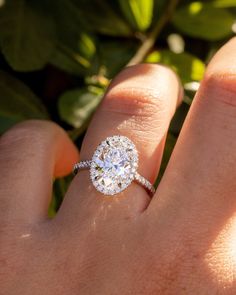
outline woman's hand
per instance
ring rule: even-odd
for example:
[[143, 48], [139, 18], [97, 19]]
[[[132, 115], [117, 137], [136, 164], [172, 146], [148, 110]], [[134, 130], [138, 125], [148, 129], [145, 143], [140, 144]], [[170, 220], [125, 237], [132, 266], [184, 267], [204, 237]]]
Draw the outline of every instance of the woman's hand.
[[[89, 180], [89, 171], [81, 171], [74, 179], [56, 217], [52, 220], [47, 219], [47, 211], [51, 198], [53, 177], [67, 174], [78, 158], [76, 149], [63, 130], [51, 123], [39, 121], [30, 121], [19, 124], [3, 135], [0, 141], [0, 274], [0, 293], [6, 295], [69, 295], [78, 294], [82, 295], [171, 294], [236, 294], [236, 39], [232, 39], [216, 55], [210, 63], [185, 123], [167, 169], [155, 195], [152, 200], [141, 186], [133, 183], [123, 192], [114, 197], [107, 197], [96, 191]], [[129, 137], [136, 145], [139, 152], [139, 172], [153, 183], [158, 174], [168, 126], [183, 93], [177, 78], [170, 70], [160, 65], [143, 64], [124, 69], [113, 81], [91, 123], [81, 150], [80, 160], [90, 159], [97, 145], [108, 136], [120, 134]]]

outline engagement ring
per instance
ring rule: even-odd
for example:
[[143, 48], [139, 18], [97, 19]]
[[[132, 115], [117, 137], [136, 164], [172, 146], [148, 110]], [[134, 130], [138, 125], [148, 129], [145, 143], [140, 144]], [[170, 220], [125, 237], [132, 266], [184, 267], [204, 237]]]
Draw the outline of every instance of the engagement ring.
[[107, 137], [96, 149], [91, 160], [82, 161], [74, 165], [74, 173], [76, 174], [79, 170], [86, 169], [90, 169], [90, 177], [94, 186], [97, 190], [105, 195], [112, 196], [121, 192], [124, 190], [134, 181], [142, 185], [151, 196], [155, 193], [155, 187], [146, 179], [137, 172], [138, 166], [138, 152], [133, 142], [125, 136], [118, 136]]

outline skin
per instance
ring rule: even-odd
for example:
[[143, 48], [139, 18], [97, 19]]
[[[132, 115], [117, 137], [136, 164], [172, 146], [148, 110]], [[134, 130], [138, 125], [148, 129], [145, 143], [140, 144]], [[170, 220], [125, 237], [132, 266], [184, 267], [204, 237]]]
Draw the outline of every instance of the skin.
[[[134, 183], [115, 198], [106, 197], [96, 191], [89, 180], [88, 171], [82, 171], [73, 180], [57, 215], [52, 221], [47, 218], [47, 210], [51, 196], [53, 177], [67, 174], [78, 159], [78, 151], [62, 129], [50, 122], [28, 121], [15, 126], [0, 139], [0, 211], [0, 276], [1, 294], [10, 295], [89, 294], [93, 295], [140, 294], [236, 294], [236, 112], [236, 39], [232, 39], [217, 53], [210, 63], [186, 120], [168, 167], [154, 197], [150, 199], [142, 187]], [[108, 136], [119, 134], [127, 136], [134, 141], [140, 154], [139, 172], [151, 181], [157, 177], [169, 123], [182, 96], [182, 91], [178, 79], [172, 71], [159, 65], [141, 64], [123, 70], [113, 81], [91, 123], [81, 150], [80, 160], [89, 159], [100, 142]]]

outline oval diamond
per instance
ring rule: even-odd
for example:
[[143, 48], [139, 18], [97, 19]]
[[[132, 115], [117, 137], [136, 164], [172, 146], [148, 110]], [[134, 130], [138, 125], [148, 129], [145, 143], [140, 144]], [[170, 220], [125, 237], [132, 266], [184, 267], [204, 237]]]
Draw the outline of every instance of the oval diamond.
[[108, 138], [101, 143], [97, 148], [93, 156], [90, 170], [90, 174], [92, 182], [96, 189], [104, 194], [109, 195], [113, 195], [118, 193], [122, 191], [129, 186], [134, 179], [138, 164], [138, 154], [135, 146], [131, 140], [124, 136], [114, 136]]

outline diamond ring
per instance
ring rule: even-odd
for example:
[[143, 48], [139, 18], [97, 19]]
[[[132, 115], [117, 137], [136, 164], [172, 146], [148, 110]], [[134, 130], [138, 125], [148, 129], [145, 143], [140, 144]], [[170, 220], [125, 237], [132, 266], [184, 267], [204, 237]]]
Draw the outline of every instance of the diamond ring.
[[135, 181], [144, 187], [151, 196], [155, 193], [155, 187], [146, 179], [137, 172], [138, 166], [138, 152], [133, 142], [125, 136], [118, 136], [120, 135], [107, 138], [99, 144], [93, 155], [92, 160], [88, 160], [82, 161], [74, 165], [74, 173], [76, 174], [79, 170], [90, 169], [90, 178], [96, 190], [106, 195], [112, 196], [121, 192], [127, 188], [132, 183], [130, 182]]

